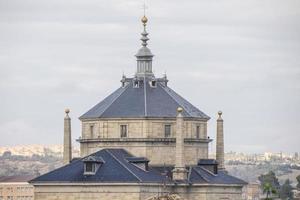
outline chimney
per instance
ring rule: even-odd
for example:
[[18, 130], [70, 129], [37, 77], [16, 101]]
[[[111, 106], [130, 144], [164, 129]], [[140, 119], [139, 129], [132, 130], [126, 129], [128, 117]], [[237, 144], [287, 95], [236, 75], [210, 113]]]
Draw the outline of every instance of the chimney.
[[225, 170], [224, 159], [224, 141], [223, 124], [222, 113], [220, 110], [218, 113], [219, 116], [217, 120], [217, 130], [216, 147], [216, 159], [218, 163], [218, 169], [221, 170]]
[[183, 109], [179, 107], [177, 110], [176, 125], [176, 136], [175, 163], [175, 167], [173, 171], [173, 179], [176, 180], [186, 180], [187, 178], [187, 171], [185, 166], [184, 153], [184, 122], [182, 114], [183, 110]]
[[70, 119], [69, 114], [70, 110], [69, 109], [65, 109], [66, 117], [65, 115], [64, 122], [64, 139], [63, 160], [63, 164], [65, 165], [70, 163], [72, 159], [72, 152], [71, 135], [71, 117]]

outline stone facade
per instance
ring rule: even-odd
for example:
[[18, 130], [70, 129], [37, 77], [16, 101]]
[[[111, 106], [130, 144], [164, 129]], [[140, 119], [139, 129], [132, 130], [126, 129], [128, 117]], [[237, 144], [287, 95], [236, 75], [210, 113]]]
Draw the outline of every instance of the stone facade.
[[195, 185], [191, 186], [187, 185], [172, 186], [152, 185], [128, 184], [124, 185], [120, 184], [100, 184], [96, 185], [85, 183], [87, 184], [77, 185], [73, 184], [67, 185], [68, 184], [60, 185], [35, 185], [35, 200], [86, 200], [143, 200], [150, 199], [153, 197], [162, 196], [166, 194], [178, 194], [182, 199], [187, 200], [241, 200], [242, 189], [241, 186], [231, 186], [219, 185], [211, 186]]
[[[136, 156], [141, 156], [146, 157], [151, 161], [150, 165], [175, 165], [175, 153], [176, 139], [176, 119], [112, 119], [86, 120], [82, 121], [82, 137], [79, 139], [81, 156], [85, 156], [104, 148], [124, 148]], [[210, 141], [207, 136], [207, 121], [203, 120], [204, 119], [194, 120], [184, 119], [183, 128], [183, 132], [185, 140], [184, 145], [184, 156], [186, 165], [196, 164], [199, 159], [204, 159], [208, 158], [208, 144]], [[127, 137], [121, 138], [120, 133], [121, 125], [127, 125]], [[171, 125], [171, 134], [167, 138], [165, 135], [165, 125]]]
[[31, 176], [18, 176], [6, 177], [4, 176], [0, 178], [0, 200], [33, 200], [34, 198], [34, 187], [27, 182], [28, 181], [33, 178], [35, 177]]

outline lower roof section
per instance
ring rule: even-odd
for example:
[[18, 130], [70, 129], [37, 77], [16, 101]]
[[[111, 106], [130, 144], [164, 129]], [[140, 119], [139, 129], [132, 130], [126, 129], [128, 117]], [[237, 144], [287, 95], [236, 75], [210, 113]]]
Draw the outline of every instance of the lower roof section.
[[[99, 168], [94, 175], [85, 175], [84, 170], [84, 162], [87, 157], [75, 160], [69, 164], [48, 173], [40, 176], [30, 181], [33, 184], [54, 184], [58, 183], [75, 184], [85, 183], [104, 184], [132, 184], [136, 183], [141, 184], [179, 184], [226, 185], [243, 185], [247, 183], [222, 171], [217, 174], [212, 173], [206, 169], [200, 166], [193, 166], [187, 167], [189, 174], [188, 179], [184, 181], [178, 182], [169, 177], [174, 167], [159, 166], [153, 167], [141, 167], [141, 163], [130, 162], [130, 160], [134, 160], [137, 158], [123, 149], [103, 149], [89, 156], [97, 157], [101, 158], [103, 164]], [[148, 159], [144, 158], [147, 162], [144, 163], [148, 165]]]

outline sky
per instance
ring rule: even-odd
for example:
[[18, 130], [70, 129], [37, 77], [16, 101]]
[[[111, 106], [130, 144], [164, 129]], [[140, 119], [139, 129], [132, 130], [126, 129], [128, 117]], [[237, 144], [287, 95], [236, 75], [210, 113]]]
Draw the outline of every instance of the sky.
[[[148, 31], [150, 40], [148, 46], [155, 55], [153, 65], [155, 75], [160, 78], [166, 71], [169, 81], [169, 86], [201, 110], [211, 117], [208, 126], [208, 135], [214, 139], [216, 134], [216, 120], [218, 111], [223, 110], [225, 134], [225, 151], [235, 151], [249, 153], [274, 152], [300, 152], [300, 0], [294, 0], [177, 0], [147, 0]], [[143, 0], [0, 0], [0, 146], [9, 146], [29, 144], [61, 144], [63, 140], [63, 121], [65, 108], [71, 108], [73, 143], [80, 136], [81, 128], [78, 117], [119, 87], [122, 73], [129, 77], [134, 75], [136, 68], [136, 61], [134, 55], [140, 47], [140, 34], [142, 27], [140, 20], [143, 14]], [[215, 142], [211, 144], [212, 151]]]

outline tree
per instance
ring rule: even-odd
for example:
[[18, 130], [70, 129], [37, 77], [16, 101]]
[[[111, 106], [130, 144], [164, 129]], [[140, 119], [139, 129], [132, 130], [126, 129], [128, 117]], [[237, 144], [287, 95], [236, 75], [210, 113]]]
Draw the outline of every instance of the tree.
[[272, 185], [269, 183], [265, 183], [263, 186], [263, 194], [266, 194], [266, 200], [270, 200], [272, 199], [271, 196], [275, 194], [277, 194], [276, 188], [275, 190]]
[[5, 151], [2, 156], [4, 158], [10, 158], [12, 155], [13, 154], [9, 151]]
[[299, 174], [296, 178], [298, 183], [296, 187], [298, 187], [296, 188], [300, 190], [300, 176]]
[[268, 183], [271, 184], [272, 188], [276, 190], [278, 192], [280, 188], [280, 184], [274, 172], [272, 171], [268, 172], [270, 173], [260, 175], [258, 178], [262, 186], [263, 186]]
[[280, 198], [284, 200], [289, 199], [293, 199], [293, 193], [292, 191], [293, 189], [290, 183], [290, 181], [288, 178], [282, 186], [281, 185], [280, 192]]

